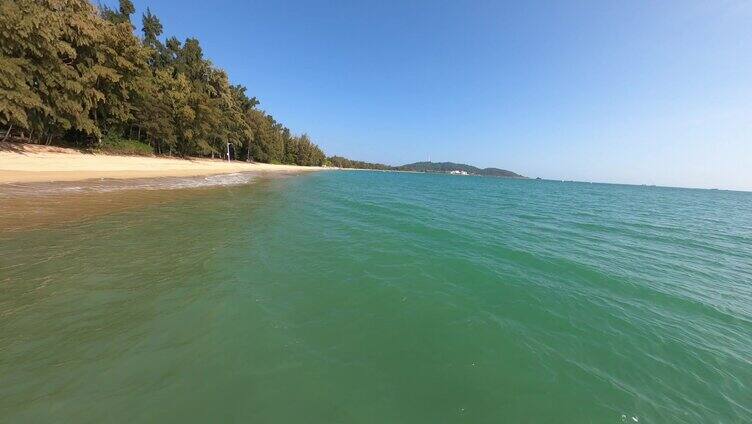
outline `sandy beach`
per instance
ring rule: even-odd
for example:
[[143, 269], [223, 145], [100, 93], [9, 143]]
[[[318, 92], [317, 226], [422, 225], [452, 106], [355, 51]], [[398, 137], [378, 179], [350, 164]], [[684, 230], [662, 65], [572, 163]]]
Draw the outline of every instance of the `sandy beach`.
[[173, 177], [187, 177], [242, 172], [284, 173], [297, 172], [309, 172], [325, 169], [318, 167], [306, 167], [290, 165], [278, 165], [259, 163], [249, 163], [238, 161], [228, 162], [217, 159], [193, 158], [188, 159], [155, 157], [121, 156], [89, 153], [73, 149], [30, 144], [0, 143], [0, 183], [22, 183], [89, 180], [90, 179], [123, 179]]

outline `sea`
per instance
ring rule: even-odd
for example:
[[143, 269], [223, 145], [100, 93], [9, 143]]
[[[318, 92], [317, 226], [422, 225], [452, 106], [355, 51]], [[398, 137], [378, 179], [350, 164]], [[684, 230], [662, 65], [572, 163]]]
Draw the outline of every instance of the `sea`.
[[360, 171], [331, 171], [281, 178], [232, 176], [188, 181], [74, 183], [0, 187], [0, 423], [188, 423], [227, 422], [276, 423], [752, 423], [752, 193], [743, 192], [463, 176]]

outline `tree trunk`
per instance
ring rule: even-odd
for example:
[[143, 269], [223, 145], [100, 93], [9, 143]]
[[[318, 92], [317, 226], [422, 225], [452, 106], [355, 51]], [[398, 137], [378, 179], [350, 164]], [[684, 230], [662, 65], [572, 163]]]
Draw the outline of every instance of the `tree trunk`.
[[[96, 102], [93, 109], [95, 125], [98, 130], [99, 133], [101, 134], [101, 132], [99, 129], [98, 115], [97, 113], [96, 106]], [[98, 135], [97, 134], [97, 139], [98, 145], [100, 145], [101, 147], [102, 142], [101, 135]]]
[[7, 131], [6, 132], [5, 136], [4, 136], [2, 141], [5, 142], [9, 136], [10, 133], [12, 129], [13, 125], [10, 125]]
[[[95, 125], [97, 129], [99, 134], [101, 134], [101, 131], [99, 126], [97, 108], [97, 102], [95, 99], [93, 106], [93, 110]], [[99, 145], [101, 146], [102, 142], [101, 135], [97, 135], [98, 146]], [[95, 81], [95, 88], [98, 89], [98, 76]]]

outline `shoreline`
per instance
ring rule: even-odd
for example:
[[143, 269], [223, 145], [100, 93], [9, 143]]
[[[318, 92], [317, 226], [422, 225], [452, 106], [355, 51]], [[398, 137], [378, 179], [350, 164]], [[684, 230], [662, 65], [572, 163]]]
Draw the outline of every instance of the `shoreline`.
[[170, 177], [195, 177], [248, 172], [270, 174], [282, 173], [287, 174], [319, 171], [331, 168], [268, 164], [264, 163], [249, 163], [240, 161], [228, 162], [219, 159], [199, 158], [177, 158], [146, 156], [126, 156], [90, 153], [74, 149], [40, 145], [12, 143], [0, 143], [0, 185], [23, 183], [65, 182], [104, 179], [113, 179], [122, 180]]
[[154, 205], [192, 199], [201, 196], [210, 196], [218, 188], [241, 187], [263, 187], [273, 180], [290, 178], [301, 173], [287, 172], [242, 172], [204, 176], [121, 179], [90, 179], [86, 180], [0, 184], [0, 241], [5, 234], [11, 234], [16, 231], [55, 226], [77, 222], [82, 222], [95, 217], [132, 210]]

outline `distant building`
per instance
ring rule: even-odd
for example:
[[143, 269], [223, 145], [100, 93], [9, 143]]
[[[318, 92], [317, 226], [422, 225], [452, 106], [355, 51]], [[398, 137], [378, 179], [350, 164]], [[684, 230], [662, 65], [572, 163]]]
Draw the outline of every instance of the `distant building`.
[[454, 175], [469, 175], [466, 171], [454, 170], [453, 170], [449, 172], [451, 173], [449, 174]]

